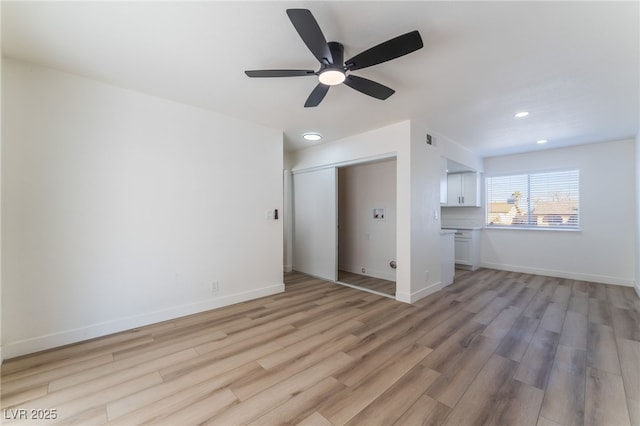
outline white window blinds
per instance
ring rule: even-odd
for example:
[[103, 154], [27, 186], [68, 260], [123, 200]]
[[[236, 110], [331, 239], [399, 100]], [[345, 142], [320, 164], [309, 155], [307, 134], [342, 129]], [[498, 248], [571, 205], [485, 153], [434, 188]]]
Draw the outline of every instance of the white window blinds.
[[574, 170], [564, 171], [486, 177], [486, 190], [487, 200], [486, 225], [490, 227], [530, 228], [535, 229], [579, 229], [579, 170]]

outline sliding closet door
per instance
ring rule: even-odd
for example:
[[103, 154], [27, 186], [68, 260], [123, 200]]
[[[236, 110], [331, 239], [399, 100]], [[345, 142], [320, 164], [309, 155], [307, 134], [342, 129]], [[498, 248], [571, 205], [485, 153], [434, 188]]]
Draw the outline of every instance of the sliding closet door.
[[294, 243], [293, 264], [294, 270], [330, 280], [335, 282], [337, 271], [337, 219], [336, 196], [337, 168], [328, 168], [314, 171], [295, 173], [293, 177]]

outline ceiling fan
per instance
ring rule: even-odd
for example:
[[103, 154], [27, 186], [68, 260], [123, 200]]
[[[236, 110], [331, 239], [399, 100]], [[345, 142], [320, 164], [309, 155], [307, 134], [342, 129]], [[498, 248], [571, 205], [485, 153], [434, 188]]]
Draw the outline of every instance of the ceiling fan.
[[253, 70], [244, 71], [248, 77], [271, 77], [318, 76], [319, 82], [307, 99], [304, 106], [309, 107], [318, 106], [325, 96], [331, 86], [343, 83], [355, 90], [378, 99], [384, 100], [391, 96], [395, 91], [388, 87], [368, 79], [346, 73], [376, 65], [406, 55], [423, 47], [421, 36], [417, 30], [399, 36], [379, 44], [349, 59], [344, 62], [344, 46], [338, 42], [327, 42], [317, 22], [310, 11], [306, 9], [287, 9], [287, 13], [293, 25], [306, 45], [320, 63], [319, 71], [287, 69]]

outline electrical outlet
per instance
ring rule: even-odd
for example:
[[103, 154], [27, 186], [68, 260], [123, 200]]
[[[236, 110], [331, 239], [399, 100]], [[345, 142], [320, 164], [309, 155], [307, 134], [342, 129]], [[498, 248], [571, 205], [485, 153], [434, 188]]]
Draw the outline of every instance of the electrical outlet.
[[366, 273], [366, 272], [365, 268], [362, 268], [361, 271], [362, 273]]
[[218, 292], [219, 288], [219, 284], [218, 280], [215, 280], [211, 282], [211, 292], [212, 294], [216, 294]]

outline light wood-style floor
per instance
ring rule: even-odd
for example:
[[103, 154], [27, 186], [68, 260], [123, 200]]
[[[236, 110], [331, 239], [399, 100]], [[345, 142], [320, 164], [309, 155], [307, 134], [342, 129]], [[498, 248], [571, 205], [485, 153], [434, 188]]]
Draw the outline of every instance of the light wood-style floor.
[[393, 281], [371, 277], [350, 272], [339, 270], [338, 273], [338, 281], [356, 286], [364, 289], [371, 290], [386, 294], [395, 297], [396, 289], [396, 283]]
[[[459, 272], [453, 286], [411, 305], [294, 273], [287, 275], [285, 293], [29, 356], [6, 361], [2, 368], [2, 423], [18, 424], [6, 418], [30, 410], [55, 410], [56, 421], [65, 424], [190, 424], [421, 425], [640, 425], [640, 302], [632, 289], [568, 280], [482, 269], [475, 272]], [[36, 424], [54, 424], [39, 419]]]

